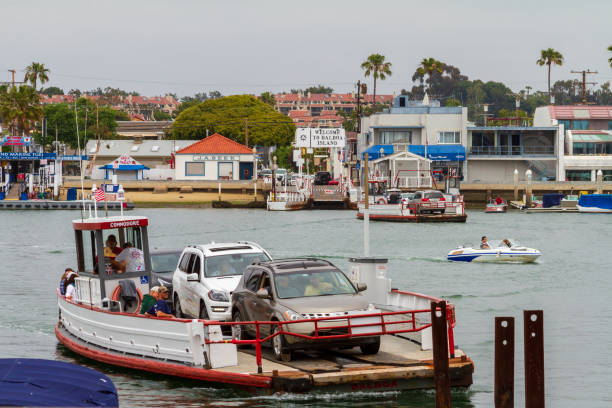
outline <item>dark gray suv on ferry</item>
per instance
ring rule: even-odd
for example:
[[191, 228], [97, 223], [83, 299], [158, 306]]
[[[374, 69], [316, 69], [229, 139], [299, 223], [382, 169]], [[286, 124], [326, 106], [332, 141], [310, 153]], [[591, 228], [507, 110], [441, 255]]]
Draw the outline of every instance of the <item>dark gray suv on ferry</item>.
[[[345, 274], [328, 261], [319, 259], [287, 259], [256, 263], [248, 266], [232, 295], [232, 320], [237, 322], [242, 321], [286, 321], [376, 313], [377, 311], [360, 292], [366, 289], [365, 284], [354, 285]], [[290, 361], [292, 350], [336, 347], [347, 348], [359, 346], [363, 354], [376, 354], [380, 347], [380, 335], [325, 339], [326, 336], [348, 333], [347, 319], [334, 319], [318, 322], [317, 333], [321, 338], [314, 340], [288, 335], [276, 335], [272, 340], [274, 355], [279, 360]], [[284, 326], [285, 330], [293, 333], [315, 336], [315, 322], [302, 322]], [[238, 326], [234, 327], [234, 337], [244, 339], [255, 335], [255, 326]], [[279, 326], [261, 325], [260, 330], [260, 339], [279, 330]], [[369, 328], [362, 333], [377, 332], [374, 328]]]

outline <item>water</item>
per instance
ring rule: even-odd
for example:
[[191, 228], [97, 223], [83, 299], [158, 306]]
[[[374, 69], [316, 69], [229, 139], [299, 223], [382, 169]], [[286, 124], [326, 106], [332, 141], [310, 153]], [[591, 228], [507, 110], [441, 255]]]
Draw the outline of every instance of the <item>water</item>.
[[[389, 258], [389, 273], [395, 287], [446, 298], [456, 304], [457, 324], [455, 332], [456, 342], [475, 362], [474, 384], [469, 391], [453, 391], [453, 407], [489, 407], [493, 405], [494, 316], [516, 316], [515, 406], [524, 406], [524, 388], [522, 310], [539, 308], [544, 311], [546, 387], [546, 405], [557, 407], [611, 407], [612, 399], [609, 383], [612, 379], [612, 321], [609, 300], [611, 290], [610, 264], [612, 216], [601, 214], [525, 214], [517, 212], [496, 215], [470, 210], [466, 224], [417, 224], [371, 223], [371, 254]], [[78, 216], [76, 212], [3, 212], [0, 216], [3, 233], [0, 237], [0, 252], [3, 295], [0, 302], [0, 356], [48, 358], [77, 362], [105, 372], [112, 378], [119, 390], [122, 406], [344, 406], [398, 405], [410, 407], [433, 407], [433, 392], [296, 395], [257, 397], [236, 389], [143, 373], [96, 363], [78, 356], [59, 345], [53, 331], [57, 318], [55, 288], [65, 267], [77, 266], [70, 220]], [[363, 222], [356, 220], [354, 211], [313, 211], [270, 213], [260, 210], [176, 209], [148, 209], [133, 212], [150, 217], [150, 244], [158, 248], [180, 248], [188, 244], [252, 239], [267, 248], [274, 257], [313, 256], [326, 257], [346, 271], [348, 257], [361, 255]], [[543, 255], [538, 263], [525, 265], [448, 263], [445, 254], [460, 243], [477, 243], [483, 234], [494, 240], [509, 237], [541, 250]]]

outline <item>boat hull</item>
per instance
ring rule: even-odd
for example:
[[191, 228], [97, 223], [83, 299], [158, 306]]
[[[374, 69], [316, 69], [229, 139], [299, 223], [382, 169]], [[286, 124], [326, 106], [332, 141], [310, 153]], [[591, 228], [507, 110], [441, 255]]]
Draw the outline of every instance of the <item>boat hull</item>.
[[507, 205], [503, 204], [505, 205], [487, 205], [487, 207], [485, 209], [485, 213], [503, 213], [507, 212]]
[[447, 258], [449, 261], [462, 262], [495, 263], [534, 263], [542, 254], [538, 251], [533, 250], [529, 251], [512, 251], [496, 250], [495, 249], [479, 252], [455, 250], [448, 254]]
[[585, 213], [612, 213], [612, 208], [589, 207], [578, 205], [577, 208], [578, 208], [578, 212]]

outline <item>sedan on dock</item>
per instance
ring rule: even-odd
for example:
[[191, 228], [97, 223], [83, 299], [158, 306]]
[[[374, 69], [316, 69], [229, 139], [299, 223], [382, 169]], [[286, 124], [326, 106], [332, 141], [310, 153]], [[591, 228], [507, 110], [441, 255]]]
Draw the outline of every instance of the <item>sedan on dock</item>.
[[[363, 354], [376, 354], [380, 347], [380, 335], [371, 333], [380, 333], [380, 326], [372, 325], [372, 321], [380, 322], [380, 317], [352, 317], [354, 316], [374, 314], [379, 312], [360, 292], [366, 289], [365, 284], [354, 285], [345, 274], [328, 261], [317, 259], [291, 259], [262, 262], [248, 266], [232, 295], [232, 321], [237, 322], [272, 321], [285, 322], [316, 319], [316, 325], [314, 320], [283, 325], [283, 331], [299, 335], [277, 334], [272, 339], [273, 351], [276, 359], [290, 362], [293, 350], [336, 347], [347, 348], [359, 346]], [[234, 326], [234, 336], [242, 340], [255, 335], [257, 330], [254, 324]], [[261, 324], [259, 328], [261, 338], [280, 332], [280, 325]], [[356, 325], [355, 319], [361, 319], [361, 327], [354, 326], [351, 330], [350, 324]], [[305, 338], [298, 335], [315, 337], [315, 339]]]

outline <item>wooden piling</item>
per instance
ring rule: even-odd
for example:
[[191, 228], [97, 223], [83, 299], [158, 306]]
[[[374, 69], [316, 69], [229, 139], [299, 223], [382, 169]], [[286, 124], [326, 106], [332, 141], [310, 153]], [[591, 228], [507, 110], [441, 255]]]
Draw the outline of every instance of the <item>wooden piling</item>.
[[495, 379], [494, 400], [496, 408], [514, 408], [514, 362], [515, 344], [514, 317], [495, 317]]
[[436, 408], [451, 408], [450, 381], [449, 368], [447, 328], [446, 309], [446, 301], [431, 302], [432, 339], [433, 347], [434, 375], [436, 394], [435, 398], [436, 402]]
[[544, 348], [543, 325], [543, 310], [524, 310], [524, 354], [525, 376], [525, 408], [545, 408], [544, 381]]

